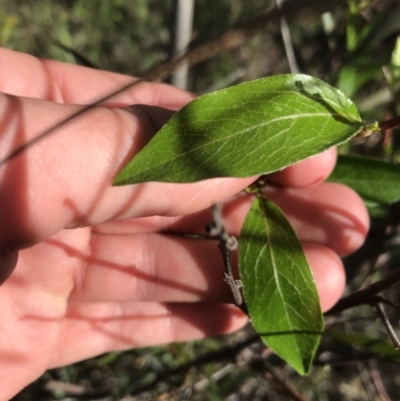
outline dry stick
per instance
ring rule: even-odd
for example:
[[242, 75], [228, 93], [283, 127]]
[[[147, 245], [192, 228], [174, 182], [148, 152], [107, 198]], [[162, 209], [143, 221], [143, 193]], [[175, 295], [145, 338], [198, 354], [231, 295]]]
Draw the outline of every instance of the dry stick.
[[400, 304], [393, 301], [387, 298], [380, 294], [378, 294], [375, 296], [375, 300], [384, 304], [386, 304], [393, 307], [394, 308], [398, 310], [400, 310]]
[[[299, 69], [297, 63], [294, 50], [293, 45], [291, 38], [289, 26], [285, 17], [286, 16], [282, 16], [280, 23], [281, 34], [283, 42], [287, 60], [291, 74], [295, 74], [299, 73]], [[278, 9], [282, 9], [282, 0], [276, 0], [276, 4]]]
[[161, 81], [167, 78], [178, 68], [187, 63], [191, 66], [214, 57], [223, 51], [229, 50], [240, 46], [246, 43], [250, 38], [266, 28], [272, 23], [279, 21], [283, 14], [289, 20], [295, 18], [298, 13], [307, 9], [312, 9], [322, 13], [337, 5], [344, 2], [344, 0], [339, 1], [329, 0], [322, 2], [319, 0], [304, 0], [300, 2], [297, 0], [291, 0], [284, 3], [281, 10], [275, 8], [250, 20], [244, 24], [229, 30], [224, 34], [199, 46], [188, 51], [181, 56], [169, 62], [163, 63], [155, 67], [142, 75], [141, 79], [132, 82], [124, 86], [118, 90], [106, 96], [101, 98], [77, 112], [53, 125], [31, 140], [13, 150], [0, 161], [0, 167], [22, 153], [28, 148], [36, 144], [46, 137], [54, 133], [62, 126], [68, 123], [109, 99], [133, 87], [142, 81]]
[[64, 51], [71, 54], [79, 64], [88, 67], [95, 69], [100, 69], [100, 66], [95, 65], [89, 58], [75, 49], [55, 39], [54, 44], [54, 45], [58, 47]]
[[370, 263], [366, 276], [360, 285], [358, 289], [361, 290], [367, 288], [371, 283], [374, 274], [377, 269], [377, 266], [380, 255], [376, 255], [378, 256], [375, 256], [372, 263]]
[[396, 349], [400, 349], [400, 342], [395, 332], [385, 311], [381, 302], [377, 302], [373, 303], [374, 308], [375, 306], [376, 311], [384, 326]]
[[229, 364], [225, 365], [220, 369], [216, 371], [209, 376], [201, 379], [193, 385], [193, 388], [196, 392], [203, 391], [208, 387], [211, 382], [215, 383], [234, 371], [236, 367], [237, 366], [233, 363], [227, 363]]

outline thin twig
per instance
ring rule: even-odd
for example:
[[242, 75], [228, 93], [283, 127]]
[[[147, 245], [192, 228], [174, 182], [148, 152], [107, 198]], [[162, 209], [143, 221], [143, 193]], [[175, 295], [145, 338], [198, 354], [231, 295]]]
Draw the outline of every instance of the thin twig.
[[375, 300], [393, 307], [394, 308], [400, 311], [400, 304], [393, 301], [387, 298], [380, 294], [378, 294], [375, 296]]
[[400, 342], [395, 332], [385, 311], [381, 302], [372, 303], [376, 310], [376, 311], [384, 326], [396, 349], [400, 349]]
[[373, 261], [370, 261], [368, 271], [365, 277], [365, 278], [360, 285], [358, 289], [359, 290], [366, 289], [370, 285], [373, 278], [374, 274], [378, 268], [378, 262], [381, 258], [381, 254], [377, 254], [373, 259]]
[[208, 377], [202, 379], [193, 385], [193, 387], [196, 392], [203, 391], [208, 387], [211, 382], [216, 382], [220, 380], [232, 372], [236, 369], [236, 365], [233, 363], [229, 363], [225, 365], [220, 369], [213, 373]]
[[73, 56], [78, 63], [84, 66], [89, 67], [95, 69], [100, 69], [100, 66], [94, 64], [88, 57], [77, 50], [59, 41], [55, 40], [54, 45], [58, 47], [64, 51], [73, 55]]
[[[290, 71], [293, 75], [299, 73], [299, 69], [297, 63], [293, 45], [291, 38], [289, 27], [286, 19], [284, 15], [282, 15], [280, 23], [280, 28], [283, 42], [286, 56]], [[277, 9], [281, 10], [283, 0], [276, 0]]]
[[331, 315], [356, 306], [366, 304], [372, 304], [374, 301], [374, 297], [381, 292], [389, 288], [393, 285], [400, 281], [400, 268], [397, 268], [382, 279], [372, 284], [368, 287], [364, 289], [355, 292], [341, 299], [332, 309], [328, 311], [325, 315]]
[[242, 284], [240, 280], [235, 280], [232, 268], [231, 259], [231, 252], [237, 248], [238, 244], [237, 239], [226, 232], [223, 220], [222, 211], [222, 206], [219, 204], [214, 204], [212, 207], [213, 222], [207, 225], [206, 229], [209, 235], [215, 237], [219, 238], [220, 242], [218, 246], [223, 258], [224, 268], [224, 281], [230, 286], [235, 302], [240, 307], [243, 303], [243, 299], [240, 290]]

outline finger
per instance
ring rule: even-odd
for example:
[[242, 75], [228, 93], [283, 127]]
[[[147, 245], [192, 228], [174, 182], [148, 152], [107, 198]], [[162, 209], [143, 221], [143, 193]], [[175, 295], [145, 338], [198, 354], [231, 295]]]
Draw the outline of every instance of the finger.
[[[223, 268], [221, 256], [216, 241], [204, 240], [196, 240], [167, 235], [153, 234], [119, 236], [105, 235], [93, 236], [90, 248], [92, 252], [90, 256], [68, 249], [68, 254], [81, 259], [81, 269], [76, 272], [74, 289], [70, 298], [79, 301], [103, 302], [144, 301], [175, 302], [211, 302], [216, 303], [233, 302], [232, 293], [223, 279]], [[344, 287], [344, 271], [341, 261], [333, 251], [326, 247], [317, 244], [303, 243], [306, 256], [309, 260], [320, 290], [321, 304], [324, 309], [331, 307], [341, 295]], [[49, 240], [54, 247], [66, 247], [63, 243]]]
[[[157, 183], [120, 187], [111, 187], [112, 180], [124, 164], [143, 147], [172, 114], [164, 109], [138, 106], [130, 110], [97, 108], [59, 129], [55, 135], [50, 136], [0, 167], [0, 216], [3, 226], [8, 228], [0, 233], [0, 243], [11, 248], [29, 246], [51, 236], [61, 229], [98, 224], [108, 220], [153, 215], [177, 215], [190, 213], [203, 209], [232, 195], [250, 184], [253, 179], [215, 179], [192, 184], [167, 184]], [[79, 106], [69, 106], [29, 99], [0, 95], [0, 110], [4, 111], [0, 118], [3, 134], [1, 144], [0, 159], [4, 158], [10, 151], [32, 139], [54, 123], [79, 110]]]
[[336, 163], [337, 157], [337, 153], [336, 148], [331, 148], [326, 151], [316, 156], [307, 159], [278, 172], [272, 174], [267, 177], [268, 181], [273, 182], [288, 187], [296, 188], [314, 186], [318, 185], [327, 179], [332, 172]]
[[318, 244], [306, 243], [302, 244], [307, 259], [311, 267], [314, 279], [316, 284], [320, 299], [320, 303], [322, 311], [325, 312], [335, 305], [342, 295], [345, 287], [346, 281], [345, 271], [341, 260], [338, 255], [329, 248]]
[[[131, 83], [135, 82], [137, 79], [128, 76], [50, 60], [43, 60], [26, 54], [0, 48], [0, 92], [11, 94], [17, 96], [22, 96], [52, 101], [60, 103], [83, 104], [91, 104]], [[108, 107], [123, 107], [139, 103], [151, 105], [177, 110], [195, 97], [193, 94], [174, 88], [168, 85], [142, 82], [133, 86], [102, 104]]]
[[58, 342], [58, 349], [54, 350], [49, 368], [66, 365], [104, 353], [111, 351], [162, 344], [178, 341], [188, 341], [227, 333], [241, 328], [248, 320], [242, 311], [232, 305], [206, 304], [162, 304], [154, 302], [142, 303], [127, 302], [125, 303], [105, 303], [71, 304], [68, 311]]
[[[362, 245], [369, 229], [369, 215], [361, 198], [351, 189], [340, 184], [324, 183], [319, 186], [311, 188], [293, 189], [272, 187], [266, 190], [267, 197], [273, 201], [282, 208], [286, 216], [297, 232], [300, 240], [323, 245], [331, 248], [340, 255], [346, 255], [352, 253]], [[160, 231], [182, 234], [205, 234], [205, 226], [212, 220], [211, 211], [207, 209], [187, 216], [171, 217], [164, 217], [156, 216], [132, 220], [114, 221], [95, 227], [96, 233], [111, 234], [130, 234]], [[226, 231], [238, 237], [245, 217], [254, 199], [252, 195], [237, 196], [224, 204], [223, 211]]]

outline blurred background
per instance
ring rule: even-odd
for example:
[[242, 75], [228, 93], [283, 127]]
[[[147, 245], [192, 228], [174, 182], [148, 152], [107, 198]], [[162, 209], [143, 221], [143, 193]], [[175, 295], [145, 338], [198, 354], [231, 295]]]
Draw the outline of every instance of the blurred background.
[[[75, 365], [49, 371], [12, 400], [17, 401], [50, 400], [310, 400], [400, 400], [399, 354], [394, 349], [381, 323], [377, 322], [375, 312], [368, 306], [353, 308], [327, 320], [329, 331], [341, 334], [324, 336], [312, 374], [301, 378], [258, 342], [250, 326], [230, 336], [108, 354]], [[283, 6], [287, 24], [282, 24], [280, 18], [259, 17], [279, 4], [266, 0], [194, 0], [193, 24], [189, 32], [190, 49], [196, 54], [198, 46], [206, 44], [202, 62], [197, 63], [190, 57], [187, 78], [179, 84], [196, 93], [205, 93], [245, 81], [276, 74], [298, 71], [318, 77], [339, 88], [354, 101], [366, 121], [383, 121], [400, 114], [400, 4], [399, 0], [287, 1]], [[161, 63], [167, 63], [177, 54], [178, 22], [176, 17], [178, 6], [176, 0], [35, 0], [0, 0], [0, 46], [39, 56], [137, 76], [141, 76]], [[372, 226], [366, 245], [358, 252], [345, 260], [348, 278], [347, 294], [380, 279], [399, 266], [400, 210], [397, 204], [388, 206], [369, 204]], [[357, 139], [341, 148], [340, 152], [365, 154], [397, 163], [399, 159], [399, 140], [395, 129], [369, 139]], [[387, 311], [396, 330], [399, 312], [394, 309]], [[385, 294], [395, 301], [400, 300], [395, 286]], [[234, 35], [241, 32], [240, 40]]]

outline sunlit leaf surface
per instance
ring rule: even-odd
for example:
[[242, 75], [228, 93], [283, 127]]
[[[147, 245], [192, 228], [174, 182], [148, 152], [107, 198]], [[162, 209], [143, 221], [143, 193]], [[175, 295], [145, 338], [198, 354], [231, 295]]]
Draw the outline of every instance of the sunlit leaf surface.
[[193, 182], [209, 178], [230, 176], [242, 177], [268, 173], [279, 170], [298, 161], [319, 153], [334, 145], [344, 142], [359, 132], [363, 125], [357, 110], [353, 103], [338, 90], [320, 80], [304, 75], [289, 74], [270, 77], [248, 82], [223, 90], [202, 96], [188, 104], [171, 119], [139, 154], [134, 157], [115, 179], [114, 185], [120, 185], [152, 181], [173, 182]]

